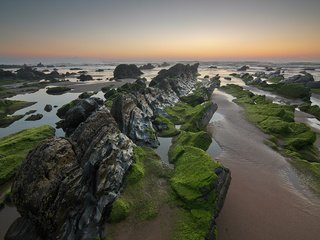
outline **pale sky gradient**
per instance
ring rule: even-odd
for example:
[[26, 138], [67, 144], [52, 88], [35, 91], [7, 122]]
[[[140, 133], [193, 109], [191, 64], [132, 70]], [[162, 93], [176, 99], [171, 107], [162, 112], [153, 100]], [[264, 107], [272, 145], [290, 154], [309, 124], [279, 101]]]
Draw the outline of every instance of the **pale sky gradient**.
[[0, 58], [11, 57], [15, 58], [32, 57], [36, 58], [75, 57], [109, 60], [156, 60], [161, 59], [200, 60], [260, 60], [269, 59], [320, 60], [320, 0], [177, 0], [63, 0], [0, 0]]

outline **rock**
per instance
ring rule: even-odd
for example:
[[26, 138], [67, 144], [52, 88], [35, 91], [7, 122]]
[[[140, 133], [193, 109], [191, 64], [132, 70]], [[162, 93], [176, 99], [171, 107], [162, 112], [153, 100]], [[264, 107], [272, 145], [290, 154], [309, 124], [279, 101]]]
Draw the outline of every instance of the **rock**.
[[52, 95], [59, 95], [71, 90], [71, 88], [60, 86], [58, 87], [53, 87], [47, 88], [46, 93]]
[[231, 77], [224, 77], [225, 80], [232, 80]]
[[288, 83], [301, 83], [306, 84], [310, 82], [314, 82], [314, 79], [312, 75], [306, 72], [305, 73], [304, 75], [295, 75], [286, 79], [285, 79], [281, 82]]
[[139, 67], [141, 71], [142, 70], [150, 70], [155, 68], [155, 66], [150, 63], [146, 64], [142, 66]]
[[29, 111], [25, 113], [25, 115], [29, 115], [34, 113], [38, 110], [29, 110]]
[[[117, 97], [114, 101], [111, 109], [111, 113], [115, 119], [119, 126], [120, 130], [136, 143], [140, 145], [145, 145], [153, 147], [159, 147], [159, 142], [156, 136], [156, 133], [153, 127], [150, 117], [152, 114], [148, 114], [137, 106], [137, 101], [136, 97], [128, 94], [122, 94]], [[140, 106], [147, 107], [147, 103], [138, 102]]]
[[167, 70], [163, 68], [154, 79], [150, 82], [149, 86], [158, 88], [165, 91], [169, 91], [171, 90], [175, 92], [178, 97], [183, 96], [190, 92], [197, 80], [197, 70], [200, 63], [195, 64], [190, 66], [189, 64], [185, 65], [181, 64], [177, 64]]
[[209, 75], [205, 75], [204, 78], [210, 78], [210, 76]]
[[159, 63], [158, 67], [166, 67], [170, 66], [170, 64], [166, 62], [164, 62], [160, 64]]
[[249, 66], [245, 65], [241, 67], [236, 71], [247, 71], [249, 68]]
[[88, 81], [93, 80], [92, 76], [90, 75], [81, 74], [79, 77], [76, 78], [79, 79], [81, 81]]
[[77, 72], [79, 73], [77, 74], [83, 74], [84, 75], [88, 73], [88, 71], [82, 70]]
[[31, 67], [24, 65], [23, 67], [16, 71], [17, 73], [16, 77], [19, 79], [26, 80], [40, 80], [46, 77], [46, 74], [42, 72], [40, 72], [36, 70]]
[[44, 116], [41, 114], [34, 114], [32, 115], [30, 115], [27, 119], [26, 117], [25, 121], [34, 121], [39, 120]]
[[216, 66], [210, 66], [209, 69], [216, 69], [218, 67]]
[[267, 66], [265, 67], [266, 71], [273, 71], [275, 70], [271, 67]]
[[70, 68], [70, 71], [81, 71], [82, 69], [83, 68], [73, 67], [75, 68]]
[[45, 104], [44, 110], [47, 112], [51, 112], [52, 110], [52, 105], [48, 104], [46, 106]]
[[0, 79], [6, 79], [4, 80], [11, 79], [15, 79], [16, 77], [16, 75], [10, 71], [5, 71], [2, 69], [0, 69]]
[[312, 88], [320, 88], [320, 81], [312, 81], [314, 82], [310, 81], [312, 82], [307, 82], [306, 85], [307, 87]]
[[12, 199], [23, 219], [16, 220], [22, 224], [13, 223], [6, 236], [16, 236], [10, 239], [27, 239], [29, 232], [32, 232], [33, 239], [39, 239], [37, 234], [41, 233], [43, 239], [96, 239], [102, 236], [104, 216], [110, 211], [110, 206], [120, 191], [124, 177], [132, 163], [134, 143], [119, 131], [116, 124], [109, 111], [101, 110], [92, 115], [78, 127], [70, 139], [54, 138], [43, 141], [29, 154], [17, 172], [12, 187]]
[[54, 104], [54, 108], [57, 108], [59, 106], [55, 105]]
[[115, 69], [113, 73], [115, 79], [124, 79], [128, 78], [135, 79], [139, 78], [143, 73], [140, 70], [135, 64], [119, 64]]
[[35, 66], [37, 67], [45, 67], [41, 62], [40, 63]]
[[254, 75], [256, 77], [262, 78], [266, 78], [266, 73], [262, 71], [257, 71], [259, 72], [255, 72]]
[[248, 86], [249, 85], [259, 84], [263, 82], [260, 77], [258, 77], [254, 78], [254, 79], [247, 82]]
[[84, 99], [89, 98], [93, 95], [97, 93], [94, 92], [85, 92], [81, 93], [78, 97], [80, 99]]
[[65, 113], [64, 118], [59, 124], [66, 133], [67, 136], [71, 134], [78, 126], [79, 124], [83, 122], [94, 112], [99, 109], [100, 106], [102, 106], [103, 102], [101, 99], [97, 98], [90, 98], [86, 99], [83, 99], [79, 101], [77, 101], [76, 105], [72, 107]]
[[315, 71], [315, 68], [313, 67], [305, 67], [304, 70], [307, 71]]
[[5, 236], [5, 240], [17, 240], [21, 239], [28, 240], [44, 240], [41, 236], [40, 230], [28, 219], [20, 217], [14, 221], [8, 230]]
[[96, 72], [104, 72], [104, 69], [97, 69]]

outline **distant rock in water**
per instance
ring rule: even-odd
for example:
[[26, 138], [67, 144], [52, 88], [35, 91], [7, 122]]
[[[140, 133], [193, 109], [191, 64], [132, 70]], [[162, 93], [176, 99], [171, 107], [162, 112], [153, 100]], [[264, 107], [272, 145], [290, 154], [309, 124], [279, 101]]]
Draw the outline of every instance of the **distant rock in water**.
[[43, 141], [29, 154], [17, 172], [12, 185], [12, 199], [22, 217], [14, 222], [6, 234], [6, 239], [67, 239], [71, 240], [82, 239], [98, 239], [102, 238], [104, 216], [110, 211], [110, 206], [120, 192], [123, 180], [133, 160], [133, 144], [131, 140], [119, 131], [117, 125], [108, 110], [100, 110], [88, 118], [84, 123], [79, 126], [70, 139], [60, 138], [52, 138]]
[[267, 66], [265, 67], [266, 71], [273, 71], [275, 70], [271, 67]]
[[52, 110], [52, 105], [48, 104], [46, 106], [45, 104], [44, 110], [47, 112], [51, 112]]
[[79, 77], [76, 77], [81, 81], [88, 81], [93, 80], [92, 76], [90, 75], [81, 74]]
[[236, 71], [247, 71], [249, 68], [249, 66], [245, 65], [241, 67]]
[[140, 77], [143, 73], [144, 72], [141, 72], [139, 68], [134, 64], [119, 64], [115, 69], [113, 73], [115, 79], [124, 79], [129, 78], [136, 79]]
[[209, 69], [216, 69], [218, 67], [216, 66], [210, 66]]
[[43, 115], [41, 114], [33, 114], [35, 115], [31, 115], [24, 120], [27, 121], [34, 121], [39, 120], [43, 118]]
[[104, 69], [97, 69], [96, 72], [104, 72]]
[[34, 113], [38, 111], [36, 110], [29, 110], [29, 111], [25, 113], [25, 115], [29, 115]]
[[150, 70], [155, 68], [155, 66], [150, 63], [144, 65], [139, 67], [141, 70]]
[[158, 67], [166, 67], [170, 66], [170, 64], [166, 62], [164, 62], [160, 64], [159, 63]]

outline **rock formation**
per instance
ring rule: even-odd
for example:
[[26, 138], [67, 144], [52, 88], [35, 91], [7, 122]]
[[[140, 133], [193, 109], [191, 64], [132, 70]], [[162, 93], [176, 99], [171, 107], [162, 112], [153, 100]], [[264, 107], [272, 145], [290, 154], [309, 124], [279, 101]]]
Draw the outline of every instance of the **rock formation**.
[[143, 74], [138, 67], [134, 64], [119, 64], [115, 69], [113, 74], [115, 79], [122, 79], [129, 78], [136, 79], [138, 78]]
[[33, 151], [28, 154], [27, 158], [22, 164], [16, 175], [12, 188], [12, 199], [22, 217], [15, 221], [6, 234], [6, 239], [96, 239], [104, 236], [100, 228], [109, 207], [119, 193], [123, 179], [132, 162], [133, 146], [132, 141], [119, 131], [117, 125], [108, 110], [99, 110], [88, 118], [85, 122], [80, 125], [69, 139], [59, 138], [48, 139], [40, 143]]

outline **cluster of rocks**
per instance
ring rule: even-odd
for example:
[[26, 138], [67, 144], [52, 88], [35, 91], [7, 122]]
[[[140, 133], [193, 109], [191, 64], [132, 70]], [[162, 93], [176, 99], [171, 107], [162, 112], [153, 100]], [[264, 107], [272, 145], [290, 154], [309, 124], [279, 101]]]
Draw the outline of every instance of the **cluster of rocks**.
[[78, 77], [76, 78], [79, 79], [81, 81], [88, 81], [93, 80], [93, 77], [90, 75], [82, 74]]
[[245, 65], [237, 69], [237, 71], [247, 71], [249, 68], [249, 66]]
[[314, 77], [310, 74], [305, 71], [302, 71], [301, 74], [295, 75], [291, 77], [287, 78], [282, 81], [284, 83], [299, 83], [303, 84], [308, 87], [313, 88], [320, 88], [320, 82], [314, 80]]
[[[106, 94], [114, 100], [110, 111], [102, 106], [103, 101], [96, 98], [79, 99], [61, 115], [63, 119], [59, 124], [66, 131], [68, 138], [54, 138], [43, 141], [29, 154], [16, 174], [12, 188], [12, 199], [21, 215], [19, 219], [14, 222], [6, 234], [6, 239], [95, 239], [103, 237], [103, 223], [110, 210], [111, 205], [119, 193], [126, 173], [132, 164], [134, 143], [155, 147], [159, 145], [153, 124], [156, 114], [164, 112], [164, 108], [173, 105], [192, 90], [197, 82], [197, 69], [199, 64], [191, 65], [178, 64], [169, 69], [160, 71], [158, 76], [153, 79], [148, 87], [145, 79], [139, 79], [131, 84], [126, 84], [116, 90], [112, 89], [107, 90]], [[214, 104], [200, 119], [199, 124], [206, 125], [217, 108]], [[205, 81], [203, 86], [212, 91], [217, 82]], [[125, 74], [130, 72], [132, 67], [128, 66], [130, 70], [124, 69]]]

